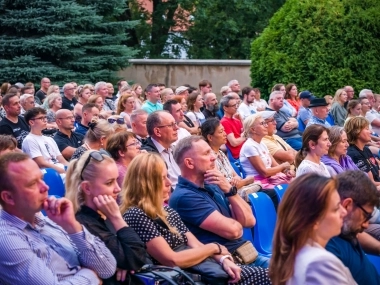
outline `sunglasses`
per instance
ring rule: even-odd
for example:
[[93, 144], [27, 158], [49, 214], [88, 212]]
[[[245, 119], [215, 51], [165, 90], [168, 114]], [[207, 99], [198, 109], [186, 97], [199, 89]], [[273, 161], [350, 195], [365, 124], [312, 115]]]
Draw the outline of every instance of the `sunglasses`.
[[109, 118], [107, 119], [110, 124], [112, 124], [116, 122], [118, 124], [123, 124], [125, 123], [124, 118], [119, 118], [115, 119], [113, 118]]
[[83, 176], [83, 172], [88, 165], [91, 159], [92, 158], [98, 162], [100, 162], [104, 160], [104, 159], [103, 155], [110, 157], [110, 154], [106, 151], [102, 149], [98, 151], [92, 151], [86, 160], [81, 171], [80, 176], [80, 177], [82, 181], [84, 180], [82, 174]]

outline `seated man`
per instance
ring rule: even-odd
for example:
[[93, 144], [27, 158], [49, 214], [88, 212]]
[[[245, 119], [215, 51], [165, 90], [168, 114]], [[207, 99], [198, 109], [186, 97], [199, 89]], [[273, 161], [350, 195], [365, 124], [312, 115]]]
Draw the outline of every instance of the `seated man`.
[[27, 111], [32, 108], [35, 107], [35, 103], [34, 96], [33, 94], [22, 94], [24, 95], [20, 96], [20, 103], [22, 108], [21, 109], [21, 115], [22, 115]]
[[[177, 145], [174, 153], [174, 157], [181, 170], [181, 175], [178, 179], [178, 184], [169, 201], [169, 205], [178, 212], [182, 220], [192, 233], [203, 243], [217, 242], [225, 246], [237, 261], [236, 250], [248, 241], [242, 238], [243, 232], [243, 227], [253, 227], [256, 222], [249, 205], [237, 194], [237, 188], [231, 185], [227, 180], [215, 167], [215, 162], [216, 158], [212, 149], [200, 136], [192, 136], [182, 139]], [[269, 259], [260, 255], [257, 259], [246, 265], [259, 266], [267, 268]]]
[[56, 142], [52, 138], [48, 137], [42, 135], [42, 130], [46, 129], [47, 119], [46, 114], [46, 110], [40, 107], [35, 107], [26, 112], [24, 117], [26, 121], [31, 127], [31, 131], [25, 138], [22, 145], [22, 150], [32, 158], [37, 164], [41, 168], [52, 168], [62, 174], [66, 173], [65, 172], [65, 166], [68, 166], [68, 163], [62, 155], [59, 150]]
[[297, 119], [301, 120], [304, 124], [305, 127], [308, 123], [308, 122], [312, 115], [311, 111], [309, 107], [311, 102], [315, 97], [314, 98], [313, 94], [309, 91], [306, 90], [301, 92], [299, 97], [300, 99], [301, 105], [298, 112]]
[[145, 144], [146, 140], [148, 136], [147, 127], [147, 122], [148, 114], [145, 110], [139, 109], [134, 111], [133, 111], [130, 117], [132, 131], [136, 136], [136, 137], [140, 142], [141, 144]]
[[379, 207], [379, 193], [372, 182], [365, 173], [358, 171], [347, 171], [337, 175], [338, 182], [338, 192], [341, 198], [341, 205], [346, 209], [347, 214], [343, 219], [343, 224], [340, 235], [333, 238], [327, 243], [326, 249], [336, 255], [350, 271], [356, 282], [360, 285], [365, 285], [369, 284], [373, 285], [380, 284], [380, 277], [375, 268], [368, 259], [362, 247], [367, 251], [379, 255], [379, 242], [367, 234], [363, 232], [368, 226], [374, 207]]
[[75, 118], [72, 112], [66, 109], [61, 109], [56, 112], [56, 122], [58, 127], [58, 131], [56, 133], [53, 138], [57, 144], [60, 152], [61, 152], [64, 158], [68, 161], [70, 160], [74, 152], [77, 148], [83, 144], [84, 135], [71, 131], [74, 127]]
[[155, 111], [158, 111], [163, 109], [163, 105], [159, 102], [160, 98], [160, 88], [155, 84], [149, 84], [146, 88], [145, 90], [146, 100], [143, 104], [141, 108], [141, 109], [145, 110], [148, 114], [150, 114]]
[[306, 124], [306, 128], [311, 125], [316, 124], [322, 125], [328, 128], [332, 127], [331, 126], [327, 121], [326, 119], [329, 113], [328, 104], [324, 98], [316, 98], [312, 99], [310, 104], [309, 107], [312, 111], [312, 115], [307, 125]]
[[219, 109], [217, 98], [215, 94], [213, 93], [206, 93], [204, 96], [204, 108], [203, 113], [206, 119], [209, 118], [217, 117], [217, 114], [216, 114]]
[[365, 116], [365, 117], [369, 122], [371, 124], [372, 130], [376, 135], [380, 135], [380, 116], [379, 112], [380, 102], [380, 94], [375, 94], [374, 97], [374, 101], [372, 107], [372, 109], [367, 112]]
[[285, 162], [289, 162], [292, 166], [294, 163], [295, 157], [297, 153], [295, 150], [280, 137], [276, 135], [276, 121], [274, 118], [275, 112], [271, 111], [264, 111], [259, 113], [267, 124], [268, 135], [264, 136], [262, 141], [267, 147], [270, 153], [279, 165]]
[[168, 176], [172, 184], [173, 190], [176, 185], [180, 174], [180, 170], [178, 166], [173, 157], [173, 153], [172, 144], [176, 142], [178, 138], [178, 130], [179, 128], [173, 116], [169, 112], [165, 111], [155, 111], [148, 116], [147, 123], [147, 129], [149, 136], [144, 144], [141, 149], [150, 152], [154, 152], [159, 153], [165, 162], [168, 168]]
[[89, 128], [88, 125], [92, 120], [93, 117], [99, 117], [100, 112], [96, 104], [92, 103], [88, 103], [82, 106], [82, 116], [81, 121], [82, 122], [74, 124], [76, 125], [75, 132], [82, 134], [84, 136], [87, 132]]
[[[0, 284], [102, 284], [102, 280], [111, 277], [116, 269], [116, 261], [112, 254], [103, 243], [88, 232], [75, 218], [73, 206], [69, 200], [62, 198], [48, 197], [48, 187], [43, 181], [43, 175], [36, 163], [25, 154], [21, 153], [9, 153], [0, 157], [0, 203], [3, 208], [0, 212], [0, 249], [1, 253], [0, 266]], [[43, 208], [46, 212], [48, 217], [44, 217], [40, 212]]]
[[269, 101], [269, 106], [266, 110], [272, 111], [276, 111], [276, 114], [274, 116], [276, 123], [277, 135], [287, 142], [291, 147], [297, 151], [301, 149], [302, 145], [302, 138], [299, 132], [298, 127], [298, 123], [297, 119], [291, 117], [281, 110], [284, 104], [284, 96], [282, 91], [274, 91], [270, 94]]

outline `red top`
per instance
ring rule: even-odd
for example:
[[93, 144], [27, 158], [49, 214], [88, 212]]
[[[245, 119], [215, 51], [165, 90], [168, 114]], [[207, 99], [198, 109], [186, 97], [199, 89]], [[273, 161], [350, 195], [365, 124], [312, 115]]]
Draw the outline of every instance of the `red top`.
[[300, 106], [301, 105], [299, 100], [295, 100], [287, 99], [288, 103], [294, 107], [296, 109], [297, 113], [298, 113]]
[[[243, 131], [243, 126], [241, 121], [237, 119], [233, 118], [229, 118], [223, 117], [220, 121], [224, 128], [227, 135], [227, 136], [231, 133], [233, 133], [235, 138], [240, 138]], [[244, 142], [243, 142], [239, 145], [235, 147], [231, 145], [227, 138], [227, 142], [226, 145], [230, 150], [232, 155], [235, 159], [239, 158], [240, 152], [240, 150]]]

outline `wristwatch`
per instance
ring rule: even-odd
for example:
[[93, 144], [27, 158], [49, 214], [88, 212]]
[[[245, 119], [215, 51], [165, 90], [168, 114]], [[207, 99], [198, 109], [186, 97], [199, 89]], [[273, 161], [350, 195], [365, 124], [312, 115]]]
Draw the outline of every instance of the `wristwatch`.
[[224, 194], [226, 196], [224, 197], [229, 197], [233, 196], [237, 194], [237, 187], [235, 186], [233, 186], [231, 187], [229, 192]]

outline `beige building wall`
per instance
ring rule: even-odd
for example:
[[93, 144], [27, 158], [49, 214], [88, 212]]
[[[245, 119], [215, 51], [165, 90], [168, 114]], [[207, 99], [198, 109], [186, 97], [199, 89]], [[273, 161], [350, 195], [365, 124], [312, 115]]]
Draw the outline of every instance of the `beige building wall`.
[[140, 83], [143, 88], [150, 83], [163, 83], [168, 87], [189, 84], [197, 88], [199, 82], [204, 79], [209, 80], [213, 86], [213, 90], [218, 96], [222, 86], [225, 86], [230, 80], [234, 79], [238, 80], [242, 88], [246, 86], [250, 86], [250, 60], [168, 60], [140, 59], [130, 60], [131, 66], [119, 72], [119, 76], [129, 82]]

